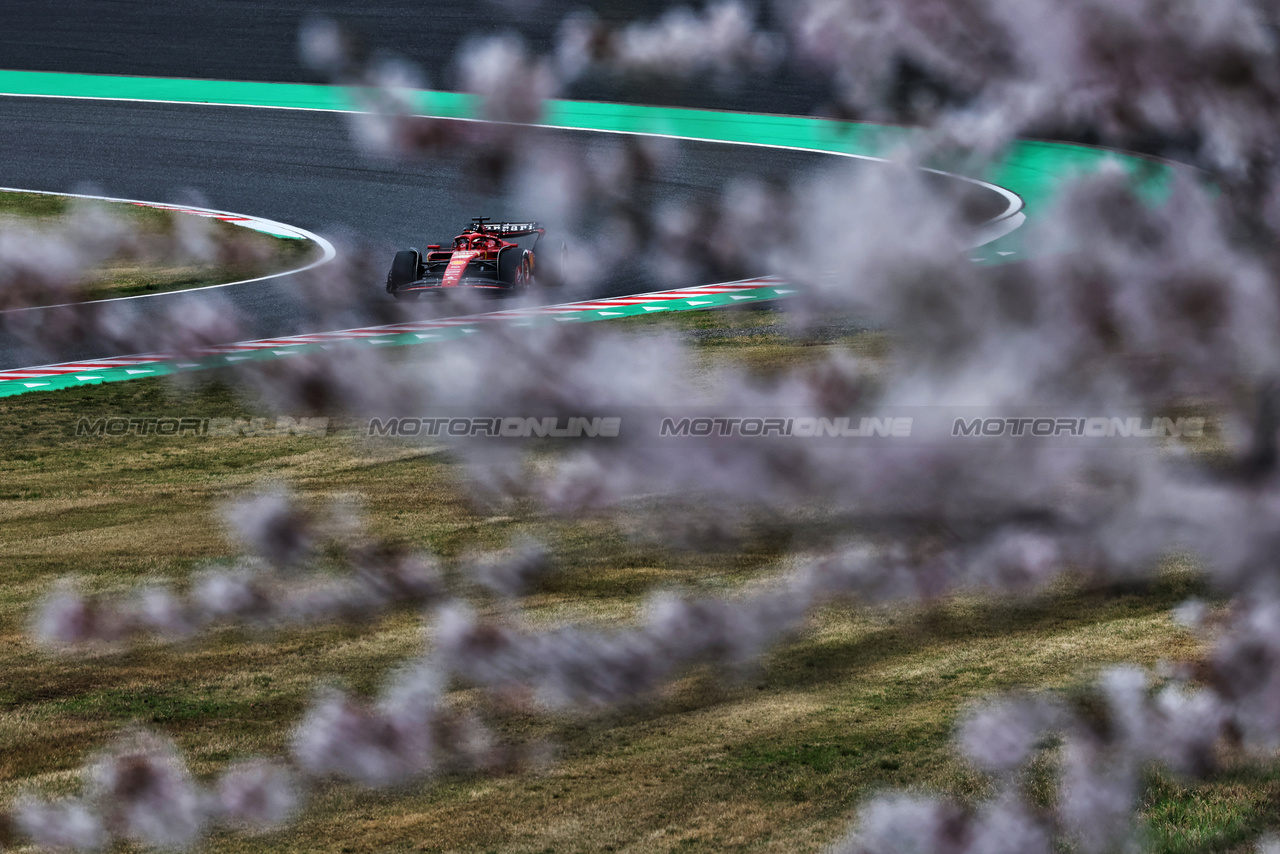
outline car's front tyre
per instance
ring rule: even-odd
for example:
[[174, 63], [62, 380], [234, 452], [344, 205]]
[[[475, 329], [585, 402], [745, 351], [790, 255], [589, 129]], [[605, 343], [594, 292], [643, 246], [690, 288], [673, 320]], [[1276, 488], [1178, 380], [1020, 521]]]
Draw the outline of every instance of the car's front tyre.
[[520, 285], [521, 273], [524, 263], [522, 251], [517, 246], [509, 246], [502, 249], [499, 254], [497, 272], [499, 281], [512, 286]]
[[420, 278], [421, 258], [421, 252], [415, 248], [397, 252], [388, 275], [386, 289], [388, 293], [395, 294], [399, 288], [411, 284]]

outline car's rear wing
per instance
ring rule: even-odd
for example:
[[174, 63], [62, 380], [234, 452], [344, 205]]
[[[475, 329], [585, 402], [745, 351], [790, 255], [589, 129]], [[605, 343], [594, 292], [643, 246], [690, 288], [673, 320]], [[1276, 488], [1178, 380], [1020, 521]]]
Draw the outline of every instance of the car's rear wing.
[[472, 231], [504, 237], [520, 237], [546, 233], [545, 229], [535, 222], [511, 222], [491, 223], [488, 218], [475, 217], [467, 228]]

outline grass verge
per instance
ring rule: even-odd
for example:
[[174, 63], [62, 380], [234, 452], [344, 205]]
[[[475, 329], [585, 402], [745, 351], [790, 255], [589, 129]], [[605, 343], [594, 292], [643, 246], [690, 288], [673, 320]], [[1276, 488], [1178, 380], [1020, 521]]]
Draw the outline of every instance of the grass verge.
[[[123, 241], [120, 249], [77, 284], [77, 299], [92, 300], [174, 291], [261, 277], [301, 267], [320, 256], [320, 248], [308, 240], [276, 237], [219, 220], [129, 204], [81, 200], [63, 196], [0, 191], [0, 226], [50, 233], [90, 210], [105, 213], [128, 230], [129, 237]], [[177, 230], [184, 230], [179, 241]]]

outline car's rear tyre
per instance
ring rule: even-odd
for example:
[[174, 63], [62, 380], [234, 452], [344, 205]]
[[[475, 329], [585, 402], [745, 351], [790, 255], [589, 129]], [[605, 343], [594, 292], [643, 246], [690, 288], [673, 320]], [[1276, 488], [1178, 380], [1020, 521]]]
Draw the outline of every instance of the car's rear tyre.
[[514, 286], [519, 283], [520, 274], [522, 263], [522, 253], [518, 246], [509, 246], [502, 249], [499, 254], [498, 263], [498, 279], [503, 283]]
[[387, 284], [387, 291], [394, 294], [400, 287], [411, 284], [420, 278], [420, 252], [416, 249], [410, 249], [397, 252], [388, 275]]
[[548, 287], [556, 287], [564, 284], [568, 260], [568, 244], [562, 241], [558, 249], [542, 248], [538, 250], [534, 267], [534, 279], [539, 286]]

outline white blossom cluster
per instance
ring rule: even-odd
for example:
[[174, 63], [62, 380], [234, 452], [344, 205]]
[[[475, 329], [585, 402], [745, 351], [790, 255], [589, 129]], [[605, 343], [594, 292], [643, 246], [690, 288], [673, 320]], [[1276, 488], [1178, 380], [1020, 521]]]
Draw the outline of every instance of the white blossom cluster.
[[202, 632], [225, 627], [262, 628], [307, 627], [322, 624], [367, 622], [394, 611], [424, 607], [440, 598], [441, 588], [434, 562], [416, 556], [372, 553], [353, 556], [353, 571], [343, 576], [316, 575], [303, 578], [253, 566], [200, 572], [185, 595], [160, 582], [123, 595], [80, 593], [72, 583], [64, 584], [41, 603], [32, 630], [38, 640], [51, 647], [72, 649], [83, 646], [122, 644], [148, 638], [171, 642], [186, 640]]
[[[250, 552], [238, 567], [199, 570], [183, 592], [166, 583], [155, 583], [124, 593], [85, 594], [68, 578], [39, 605], [31, 631], [45, 645], [66, 650], [82, 647], [122, 645], [148, 638], [169, 642], [182, 641], [219, 628], [273, 629], [371, 621], [394, 611], [429, 608], [443, 600], [446, 593], [437, 562], [432, 557], [365, 540], [343, 542], [357, 532], [349, 508], [339, 505], [326, 514], [308, 513], [287, 491], [277, 486], [228, 505], [224, 513], [232, 532]], [[507, 590], [536, 575], [539, 561], [535, 544], [523, 542], [509, 553], [480, 554], [473, 557], [481, 583]], [[342, 547], [342, 573], [319, 570], [316, 550], [323, 540]]]
[[34, 304], [59, 304], [73, 301], [80, 283], [86, 274], [137, 237], [122, 220], [108, 216], [102, 207], [75, 204], [69, 217], [55, 228], [38, 230], [16, 221], [0, 232], [0, 309], [22, 308]]
[[1173, 138], [1194, 137], [1206, 162], [1228, 170], [1250, 169], [1253, 157], [1270, 145], [1262, 118], [1274, 108], [1277, 78], [1272, 8], [1254, 0], [1164, 3], [1151, 0], [1058, 3], [981, 0], [941, 3], [930, 0], [804, 0], [780, 5], [798, 55], [834, 73], [840, 101], [858, 114], [888, 116], [898, 113], [939, 120], [942, 125], [996, 133], [1004, 137], [1029, 128], [1088, 129], [1121, 144], [1160, 134]]
[[[1146, 674], [1131, 668], [1117, 668], [1104, 674], [1098, 687], [1102, 707], [1090, 714], [1075, 711], [1059, 700], [1043, 697], [1008, 698], [975, 709], [960, 725], [957, 742], [966, 758], [997, 779], [997, 794], [973, 810], [945, 799], [892, 795], [875, 799], [862, 807], [857, 827], [836, 850], [852, 852], [1049, 852], [1065, 846], [1088, 852], [1124, 850], [1141, 844], [1141, 827], [1135, 819], [1143, 771], [1158, 765], [1186, 778], [1202, 778], [1217, 767], [1219, 742], [1235, 734], [1239, 722], [1225, 698], [1211, 689], [1194, 691], [1173, 683], [1152, 695]], [[1019, 774], [1036, 754], [1056, 745], [1058, 793], [1055, 806], [1048, 811], [1029, 802], [1020, 788]]]
[[620, 28], [610, 28], [589, 12], [579, 13], [566, 19], [562, 26], [556, 56], [561, 74], [566, 80], [573, 80], [603, 68], [620, 74], [683, 78], [699, 75], [715, 75], [724, 80], [732, 75], [771, 70], [781, 60], [783, 49], [780, 35], [759, 29], [753, 9], [738, 0], [720, 0], [699, 11], [681, 6], [667, 11], [655, 22], [633, 23]]
[[189, 849], [215, 827], [270, 829], [286, 822], [296, 813], [301, 799], [294, 773], [283, 765], [252, 759], [229, 766], [211, 787], [201, 786], [192, 776], [172, 742], [146, 731], [128, 732], [85, 768], [85, 793], [75, 798], [51, 801], [27, 795], [14, 805], [13, 821], [19, 831], [37, 845], [54, 850], [98, 851], [126, 841], [167, 849]]
[[[220, 298], [207, 298], [164, 311], [158, 323], [155, 317], [144, 319], [130, 302], [81, 303], [92, 274], [107, 260], [133, 259], [141, 263], [180, 264], [229, 262], [249, 251], [234, 237], [212, 236], [209, 219], [175, 214], [171, 231], [164, 235], [144, 233], [126, 218], [114, 216], [110, 205], [72, 198], [67, 215], [53, 225], [29, 226], [19, 217], [0, 226], [0, 328], [40, 357], [56, 358], [68, 347], [92, 344], [120, 352], [160, 351], [188, 357], [203, 346], [235, 339], [240, 333], [240, 320], [234, 307]], [[32, 311], [27, 308], [53, 306]]]

